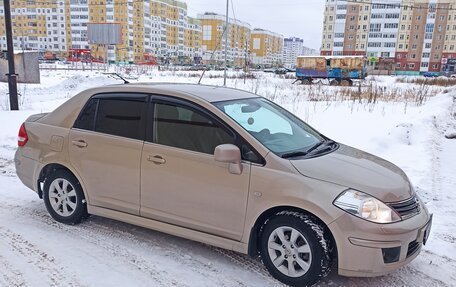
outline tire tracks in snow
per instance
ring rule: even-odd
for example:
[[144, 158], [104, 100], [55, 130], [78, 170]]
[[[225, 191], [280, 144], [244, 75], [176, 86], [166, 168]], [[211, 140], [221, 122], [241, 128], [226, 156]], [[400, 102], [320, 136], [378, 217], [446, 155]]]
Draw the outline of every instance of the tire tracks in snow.
[[[158, 283], [162, 286], [188, 286], [188, 280], [183, 281], [161, 269], [137, 253], [119, 244], [114, 243], [109, 238], [121, 242], [128, 241], [145, 249], [152, 248], [160, 252], [159, 256], [165, 256], [182, 265], [205, 278], [209, 278], [219, 286], [232, 286], [249, 287], [240, 279], [231, 277], [216, 265], [205, 258], [199, 259], [200, 255], [190, 256], [187, 247], [194, 248], [205, 248], [224, 257], [238, 266], [268, 280], [265, 285], [279, 286], [275, 280], [261, 267], [233, 251], [227, 251], [173, 236], [112, 220], [99, 217], [91, 217], [80, 225], [70, 226], [56, 222], [49, 216], [45, 210], [18, 210], [21, 214], [28, 213], [38, 222], [52, 228], [59, 229], [73, 237], [79, 237], [87, 244], [91, 244], [103, 249], [115, 257], [121, 258], [123, 262], [127, 262], [139, 271], [146, 272]], [[178, 244], [172, 243], [179, 240]]]
[[9, 263], [4, 257], [0, 255], [0, 286], [27, 286], [22, 273], [9, 264]]
[[89, 223], [91, 226], [90, 219], [77, 226], [65, 225], [57, 222], [48, 215], [45, 210], [35, 210], [30, 213], [37, 222], [45, 225], [51, 228], [61, 230], [71, 237], [80, 239], [85, 244], [90, 244], [103, 249], [109, 254], [120, 259], [131, 267], [142, 273], [146, 273], [154, 282], [162, 286], [189, 286], [184, 283], [168, 277], [165, 271], [159, 269], [155, 264], [151, 264], [141, 257], [133, 253], [126, 248], [119, 244], [112, 243], [108, 238], [116, 238], [122, 241], [125, 240], [125, 236], [114, 236], [117, 232], [113, 230], [108, 231], [102, 228], [90, 226], [85, 225]]
[[214, 250], [220, 254], [228, 258], [232, 262], [241, 266], [245, 269], [250, 271], [265, 279], [270, 280], [274, 280], [274, 286], [286, 286], [288, 285], [282, 284], [274, 279], [266, 269], [260, 259], [255, 259], [248, 257], [248, 255], [241, 254], [236, 252], [224, 249], [214, 247], [210, 247]]
[[[32, 243], [25, 239], [19, 234], [14, 232], [8, 228], [0, 227], [0, 240], [8, 244], [9, 247], [13, 250], [15, 254], [21, 255], [27, 262], [29, 264], [39, 269], [40, 273], [46, 276], [51, 286], [61, 286], [78, 287], [83, 285], [80, 283], [61, 267], [56, 264], [54, 258], [50, 256], [45, 252], [41, 250]], [[6, 262], [6, 269], [12, 271], [12, 274], [18, 274], [20, 278], [22, 277], [21, 273], [13, 270]]]
[[1, 156], [0, 157], [0, 175], [4, 176], [8, 176], [11, 177], [15, 176], [14, 160], [5, 158]]

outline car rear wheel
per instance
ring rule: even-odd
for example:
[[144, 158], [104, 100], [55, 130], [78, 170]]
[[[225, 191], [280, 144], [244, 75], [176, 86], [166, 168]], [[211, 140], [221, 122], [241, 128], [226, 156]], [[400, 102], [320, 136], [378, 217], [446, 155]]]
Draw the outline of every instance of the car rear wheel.
[[48, 177], [44, 182], [43, 197], [46, 207], [49, 213], [56, 221], [67, 224], [77, 224], [87, 217], [87, 209], [83, 192], [78, 180], [69, 172], [65, 170], [57, 170]]
[[328, 274], [330, 270], [330, 266], [329, 245], [324, 236], [325, 229], [313, 217], [297, 212], [281, 212], [267, 222], [263, 229], [260, 240], [261, 244], [260, 248], [262, 261], [273, 277], [286, 284], [293, 286], [308, 286], [313, 284]]

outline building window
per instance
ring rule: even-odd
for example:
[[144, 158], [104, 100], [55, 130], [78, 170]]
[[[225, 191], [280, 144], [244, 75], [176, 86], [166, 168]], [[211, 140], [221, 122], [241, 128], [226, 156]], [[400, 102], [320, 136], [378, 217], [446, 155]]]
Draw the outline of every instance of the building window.
[[394, 42], [385, 42], [384, 45], [385, 48], [394, 48], [396, 45], [396, 43]]
[[430, 33], [434, 32], [434, 28], [435, 24], [433, 23], [428, 23], [427, 25], [426, 23], [425, 32], [429, 33], [430, 31]]
[[377, 24], [370, 24], [370, 32], [380, 32], [381, 28], [381, 24], [379, 23], [375, 23]]
[[212, 26], [210, 25], [204, 25], [203, 28], [203, 40], [211, 40], [212, 38]]
[[336, 19], [345, 19], [346, 17], [346, 15], [344, 14], [337, 14], [336, 17]]
[[398, 23], [385, 23], [384, 26], [384, 28], [390, 28], [390, 29], [394, 28], [398, 28]]

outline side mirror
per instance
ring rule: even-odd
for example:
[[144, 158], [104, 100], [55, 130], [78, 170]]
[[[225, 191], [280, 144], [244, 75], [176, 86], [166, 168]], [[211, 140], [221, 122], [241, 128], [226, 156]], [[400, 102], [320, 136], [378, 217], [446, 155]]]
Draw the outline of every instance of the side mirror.
[[214, 153], [214, 158], [216, 161], [221, 162], [229, 163], [229, 172], [233, 174], [241, 174], [242, 172], [241, 156], [240, 149], [236, 146], [232, 144], [223, 144], [216, 147]]

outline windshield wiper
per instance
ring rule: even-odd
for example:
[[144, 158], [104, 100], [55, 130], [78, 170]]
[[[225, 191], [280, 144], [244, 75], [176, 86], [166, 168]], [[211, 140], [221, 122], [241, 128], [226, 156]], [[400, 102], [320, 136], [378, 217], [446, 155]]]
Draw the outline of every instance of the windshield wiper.
[[297, 151], [285, 153], [280, 156], [283, 158], [288, 158], [293, 157], [304, 156], [309, 154], [315, 151], [319, 151], [321, 146], [325, 145], [323, 149], [331, 148], [331, 145], [335, 143], [334, 141], [330, 140], [323, 140], [325, 141], [321, 141], [315, 144], [305, 151]]
[[310, 153], [311, 152], [319, 147], [323, 144], [327, 142], [324, 141], [321, 141], [315, 144], [311, 147], [308, 150], [307, 148], [306, 154]]
[[313, 153], [320, 152], [327, 149], [332, 149], [335, 142], [332, 140], [325, 140], [316, 144], [307, 150], [307, 154]]
[[294, 151], [296, 152], [291, 152], [282, 154], [281, 157], [284, 158], [288, 158], [292, 157], [303, 156], [307, 155], [307, 152], [301, 151]]

